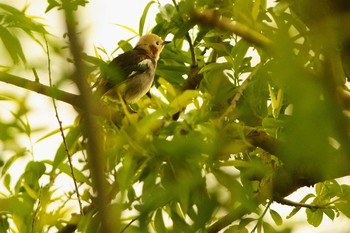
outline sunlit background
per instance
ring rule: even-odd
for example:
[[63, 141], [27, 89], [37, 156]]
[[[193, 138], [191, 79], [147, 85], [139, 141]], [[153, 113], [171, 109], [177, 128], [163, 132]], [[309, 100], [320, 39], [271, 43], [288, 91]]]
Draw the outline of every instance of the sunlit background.
[[[81, 38], [83, 39], [85, 50], [89, 55], [94, 55], [96, 48], [100, 48], [105, 50], [114, 57], [118, 55], [121, 51], [116, 51], [113, 55], [112, 52], [116, 49], [118, 40], [129, 38], [136, 35], [126, 27], [128, 27], [138, 32], [139, 23], [139, 19], [145, 7], [149, 2], [149, 0], [90, 0], [86, 8], [80, 8], [79, 24], [82, 31]], [[47, 138], [40, 140], [44, 135], [59, 128], [52, 104], [52, 100], [46, 97], [1, 83], [0, 91], [16, 90], [18, 95], [27, 99], [29, 104], [33, 109], [28, 115], [28, 120], [34, 128], [45, 129], [26, 138], [24, 137], [19, 139], [32, 153], [34, 160], [51, 159], [61, 142], [61, 136], [57, 134]], [[54, 9], [45, 15], [45, 9], [48, 3], [44, 0], [34, 0], [30, 1], [20, 0], [14, 0], [5, 1], [1, 1], [13, 5], [20, 9], [27, 7], [27, 14], [39, 17], [37, 20], [47, 25], [47, 29], [53, 36], [62, 37], [65, 31], [62, 13]], [[349, 225], [349, 220], [344, 218], [336, 218], [334, 222], [325, 217], [320, 227], [316, 228], [306, 224], [305, 211], [301, 211], [290, 220], [285, 220], [283, 225], [293, 225], [296, 233], [312, 232], [316, 233], [327, 232], [350, 232], [350, 230], [346, 229]], [[62, 123], [65, 127], [73, 124], [76, 114], [73, 108], [69, 105], [58, 102], [58, 109]], [[46, 57], [36, 60], [37, 56], [43, 56], [42, 48], [30, 45], [24, 46], [24, 51], [28, 59], [28, 63], [35, 65], [39, 62], [45, 62]], [[145, 26], [145, 31], [150, 31], [155, 24], [155, 16], [158, 11], [158, 3], [154, 3], [151, 7], [148, 14]], [[286, 217], [293, 208], [282, 206], [277, 204], [273, 204], [272, 208], [279, 211], [282, 217]], [[288, 198], [299, 202], [304, 195], [305, 191], [310, 192], [311, 188], [304, 188], [288, 197]], [[16, 179], [16, 174], [21, 174], [25, 164], [17, 163], [10, 171]], [[13, 107], [0, 102], [0, 111], [5, 114]], [[73, 83], [64, 86], [66, 87], [68, 91], [75, 92], [76, 90]], [[28, 73], [22, 76], [31, 79], [35, 79], [28, 66]], [[73, 183], [63, 183], [56, 185], [63, 189], [65, 185], [73, 186]], [[162, 4], [171, 3], [171, 0], [158, 0]], [[40, 81], [46, 83], [47, 75], [44, 74]], [[137, 38], [130, 42], [135, 45]]]

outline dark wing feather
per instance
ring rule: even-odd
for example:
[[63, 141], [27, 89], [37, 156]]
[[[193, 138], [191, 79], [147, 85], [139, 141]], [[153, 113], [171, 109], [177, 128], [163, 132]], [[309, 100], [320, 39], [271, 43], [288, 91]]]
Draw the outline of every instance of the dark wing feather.
[[146, 59], [151, 59], [153, 62], [153, 59], [147, 55], [145, 51], [141, 49], [136, 48], [126, 52], [120, 55], [115, 58], [107, 65], [106, 69], [101, 72], [101, 75], [97, 81], [93, 86], [97, 88], [96, 92], [102, 95], [114, 87], [118, 85], [124, 81], [128, 78], [137, 74], [145, 72], [148, 68], [147, 64], [138, 64]]

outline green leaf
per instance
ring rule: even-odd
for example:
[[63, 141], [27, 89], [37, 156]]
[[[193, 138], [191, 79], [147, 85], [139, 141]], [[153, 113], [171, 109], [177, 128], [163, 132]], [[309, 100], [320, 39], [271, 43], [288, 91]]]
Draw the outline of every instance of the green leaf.
[[247, 228], [237, 225], [234, 225], [230, 227], [223, 232], [225, 233], [247, 233], [249, 232]]
[[226, 44], [228, 43], [206, 43], [200, 44], [205, 47], [209, 47], [215, 49], [215, 51], [220, 53], [221, 54], [225, 56], [229, 55], [229, 51], [230, 47], [229, 46], [231, 45]]
[[20, 59], [21, 60], [24, 62], [26, 61], [22, 48], [21, 44], [18, 39], [18, 38], [14, 36], [5, 28], [0, 25], [0, 37], [8, 53], [11, 57], [14, 63], [18, 63]]
[[4, 182], [3, 180], [4, 185], [7, 189], [7, 190], [11, 192], [11, 186], [10, 188], [11, 182], [11, 175], [10, 174], [6, 174], [4, 177]]
[[323, 183], [317, 183], [315, 186], [315, 192], [317, 196], [318, 196], [322, 195], [325, 190], [325, 184]]
[[172, 211], [171, 214], [171, 218], [173, 222], [173, 226], [174, 232], [191, 232], [191, 228], [186, 222], [183, 218], [184, 217], [179, 216], [179, 214], [174, 211]]
[[[91, 183], [88, 177], [85, 176], [81, 171], [76, 168], [73, 168], [74, 176], [77, 182], [81, 183], [85, 183], [86, 184], [91, 185]], [[60, 163], [57, 168], [60, 171], [64, 173], [70, 177], [73, 178], [72, 176], [70, 167], [68, 163]], [[50, 165], [53, 165], [53, 162], [49, 160], [44, 160], [43, 162]]]
[[[287, 219], [288, 219], [295, 215], [301, 208], [302, 207], [295, 207], [291, 212], [286, 218]], [[300, 203], [304, 203], [302, 204], [306, 203], [307, 200], [316, 196], [313, 194], [307, 194], [300, 202]]]
[[46, 0], [48, 1], [48, 5], [45, 11], [45, 13], [46, 13], [53, 9], [53, 8], [61, 6], [60, 5], [60, 3], [58, 1], [54, 0]]
[[27, 165], [25, 169], [24, 178], [25, 182], [30, 186], [33, 187], [38, 184], [39, 180], [40, 177], [45, 173], [46, 169], [44, 163], [37, 161], [30, 161]]
[[271, 209], [270, 210], [270, 214], [272, 218], [276, 224], [277, 225], [281, 225], [283, 222], [283, 220], [281, 216], [275, 211]]
[[332, 220], [334, 220], [335, 216], [335, 213], [333, 209], [324, 209], [323, 212]]
[[267, 233], [274, 233], [279, 232], [275, 230], [270, 224], [266, 222], [262, 222], [262, 231], [260, 232]]
[[[59, 129], [56, 129], [39, 138], [36, 142], [37, 143], [52, 136], [57, 134], [61, 132], [62, 131], [58, 128]], [[63, 127], [63, 129], [64, 130], [74, 127], [72, 126], [67, 126]]]
[[317, 227], [322, 223], [323, 215], [323, 211], [319, 209], [313, 210], [308, 208], [306, 211], [307, 219], [308, 223], [315, 227]]
[[348, 202], [337, 202], [335, 203], [336, 209], [337, 207], [339, 211], [343, 213], [346, 217], [350, 218], [350, 203]]
[[97, 220], [96, 215], [94, 212], [95, 211], [89, 211], [88, 213], [84, 214], [84, 215], [80, 221], [79, 221], [78, 225], [77, 229], [78, 227], [79, 232], [83, 232], [87, 233], [98, 232], [99, 221]]
[[185, 107], [192, 102], [193, 102], [194, 98], [199, 97], [200, 95], [200, 93], [196, 90], [186, 90], [181, 94], [176, 97], [170, 104], [170, 108], [173, 110], [172, 113], [173, 114], [179, 111], [183, 108]]
[[[25, 13], [26, 7], [24, 10], [20, 11], [17, 9], [8, 5], [4, 4], [0, 4], [0, 10], [2, 10], [2, 12], [3, 16], [1, 20], [3, 26], [4, 24], [7, 29], [13, 28], [17, 28], [22, 30], [37, 43], [42, 46], [41, 42], [34, 36], [33, 32], [37, 32], [41, 36], [45, 34], [47, 34], [47, 32], [44, 27], [44, 25], [39, 23], [34, 20], [34, 17], [27, 16]], [[12, 33], [17, 37], [18, 37], [17, 30]]]
[[226, 70], [231, 70], [232, 68], [231, 64], [230, 64], [227, 62], [223, 63], [211, 63], [203, 67], [199, 72], [199, 74], [202, 73], [204, 73], [208, 71], [223, 70], [221, 71]]
[[155, 3], [155, 1], [151, 1], [145, 6], [147, 7], [145, 7], [140, 19], [139, 24], [139, 35], [142, 36], [143, 34], [144, 26], [147, 14], [148, 14], [149, 9], [151, 6], [151, 5]]
[[132, 28], [128, 26], [120, 24], [115, 24], [115, 25], [127, 30], [128, 31], [136, 35], [138, 35], [137, 31], [136, 31]]
[[5, 214], [1, 214], [0, 217], [0, 233], [5, 233], [9, 232], [9, 222], [7, 216]]
[[120, 48], [125, 52], [131, 50], [132, 50], [133, 47], [132, 46], [129, 42], [129, 40], [120, 40], [118, 43], [118, 47]]
[[15, 155], [13, 156], [7, 160], [4, 166], [3, 166], [1, 174], [2, 176], [7, 173], [8, 170], [12, 165], [19, 157]]
[[233, 48], [231, 52], [231, 53], [234, 58], [234, 67], [233, 67], [235, 71], [239, 71], [241, 66], [245, 63], [243, 62], [246, 56], [248, 50], [250, 46], [249, 47], [249, 43], [244, 40], [239, 40]]
[[273, 7], [273, 11], [277, 16], [282, 14], [289, 6], [289, 3], [286, 1], [280, 1]]
[[155, 231], [158, 233], [166, 233], [167, 231], [167, 230], [165, 226], [162, 214], [162, 209], [158, 209], [156, 212], [154, 221]]
[[[160, 5], [159, 10], [161, 17], [162, 15], [162, 19], [169, 23], [173, 20], [173, 17], [175, 12], [175, 8], [174, 6], [170, 4], [165, 4], [167, 5], [161, 6]], [[180, 25], [183, 26], [185, 25]], [[181, 28], [180, 29], [181, 31]]]
[[21, 214], [28, 216], [27, 214], [32, 210], [31, 207], [32, 207], [30, 203], [25, 200], [20, 196], [13, 196], [9, 198], [0, 198], [0, 212], [7, 212]]
[[260, 10], [260, 6], [261, 2], [260, 0], [255, 0], [254, 3], [252, 10], [252, 16], [254, 20], [257, 20]]

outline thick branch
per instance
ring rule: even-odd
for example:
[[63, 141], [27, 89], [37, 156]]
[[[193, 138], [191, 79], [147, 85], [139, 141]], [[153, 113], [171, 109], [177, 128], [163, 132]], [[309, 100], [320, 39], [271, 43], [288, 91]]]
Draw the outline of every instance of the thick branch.
[[33, 91], [46, 96], [54, 98], [54, 99], [62, 101], [76, 107], [80, 107], [79, 96], [74, 94], [69, 93], [58, 89], [41, 84], [37, 82], [31, 81], [27, 79], [0, 71], [0, 81], [3, 82], [17, 86], [28, 90]]
[[268, 135], [264, 131], [253, 128], [247, 127], [246, 129], [248, 132], [247, 136], [246, 134], [246, 139], [253, 145], [262, 149], [269, 153], [275, 155], [277, 158], [278, 156], [278, 147], [280, 146], [280, 142], [276, 139]]
[[[50, 98], [64, 102], [71, 105], [80, 111], [82, 107], [82, 102], [79, 95], [74, 94], [60, 90], [54, 87], [47, 86], [37, 82], [3, 72], [0, 71], [0, 82], [4, 82], [24, 89], [35, 92]], [[97, 110], [96, 108], [92, 109], [92, 114], [109, 118], [116, 113], [114, 108], [108, 105], [101, 101], [99, 103], [99, 107]], [[98, 101], [100, 100], [95, 100]]]
[[69, 1], [63, 1], [63, 8], [65, 13], [67, 32], [70, 43], [70, 48], [74, 61], [75, 69], [74, 76], [74, 80], [81, 94], [80, 99], [82, 103], [81, 109], [84, 120], [84, 124], [85, 128], [84, 132], [88, 142], [87, 147], [87, 153], [88, 163], [92, 178], [94, 191], [98, 194], [94, 201], [99, 213], [101, 228], [101, 232], [118, 232], [119, 224], [112, 221], [112, 219], [117, 219], [119, 218], [110, 212], [113, 210], [108, 208], [108, 202], [106, 198], [108, 187], [108, 182], [104, 174], [104, 159], [102, 155], [103, 150], [101, 129], [92, 116], [92, 114], [97, 107], [92, 95], [91, 91], [86, 80], [86, 70], [82, 61], [82, 53], [83, 49], [76, 26], [76, 20], [75, 15]]
[[191, 16], [191, 20], [195, 23], [202, 24], [202, 25], [233, 33], [241, 37], [249, 42], [254, 44], [267, 50], [270, 51], [272, 50], [272, 44], [271, 40], [266, 37], [258, 32], [250, 28], [243, 24], [236, 21], [232, 21], [229, 19], [216, 14], [213, 10], [194, 10]]

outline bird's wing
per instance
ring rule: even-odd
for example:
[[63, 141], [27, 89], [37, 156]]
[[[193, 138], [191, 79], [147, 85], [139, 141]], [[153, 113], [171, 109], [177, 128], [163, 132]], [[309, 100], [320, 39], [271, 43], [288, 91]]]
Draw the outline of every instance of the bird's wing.
[[[133, 73], [142, 73], [146, 71], [149, 67], [149, 63], [150, 61], [151, 63], [151, 58], [147, 55], [145, 51], [141, 49], [134, 49], [132, 50], [124, 53], [113, 59], [111, 63], [108, 65], [110, 69], [121, 73], [122, 75], [121, 79], [119, 80], [109, 80], [111, 81], [115, 84], [117, 84], [125, 80], [130, 77]], [[109, 75], [108, 79], [114, 79], [113, 75], [116, 75], [113, 73]], [[119, 82], [114, 82], [117, 81]]]
[[147, 55], [145, 51], [140, 49], [133, 49], [122, 54], [113, 59], [107, 66], [106, 69], [101, 72], [101, 75], [94, 86], [97, 87], [97, 91], [101, 96], [109, 90], [118, 85], [127, 79], [133, 77], [138, 74], [145, 72], [149, 68], [151, 63], [155, 63], [153, 59]]

